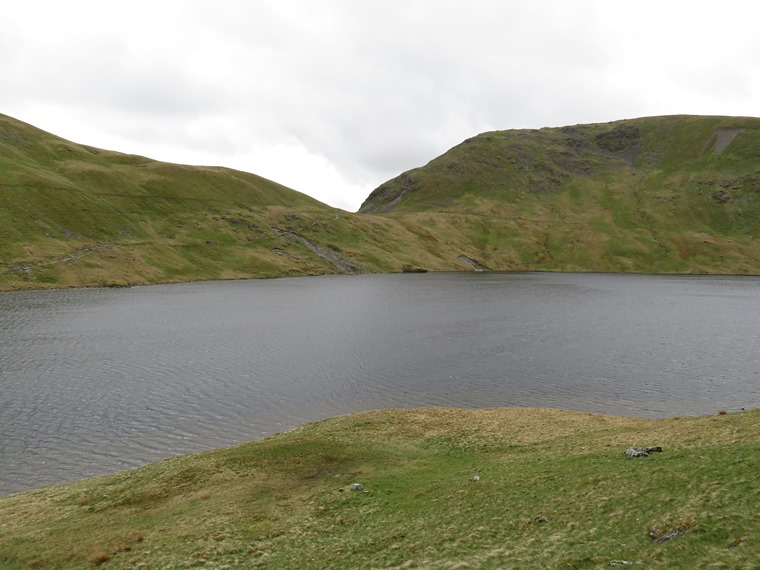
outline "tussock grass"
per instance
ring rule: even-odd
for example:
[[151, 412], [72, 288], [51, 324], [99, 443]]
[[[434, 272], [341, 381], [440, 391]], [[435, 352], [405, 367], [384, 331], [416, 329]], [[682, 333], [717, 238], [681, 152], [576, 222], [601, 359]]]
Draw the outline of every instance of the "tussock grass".
[[[0, 498], [0, 566], [12, 568], [601, 568], [618, 559], [638, 563], [647, 568], [753, 568], [760, 553], [759, 485], [756, 478], [760, 461], [760, 411], [654, 421], [543, 409], [503, 409], [469, 410], [434, 408], [360, 413], [318, 422], [250, 444], [160, 462], [132, 471]], [[628, 459], [626, 447], [662, 445], [664, 452], [639, 459]], [[363, 483], [363, 491], [348, 490], [351, 482]]]

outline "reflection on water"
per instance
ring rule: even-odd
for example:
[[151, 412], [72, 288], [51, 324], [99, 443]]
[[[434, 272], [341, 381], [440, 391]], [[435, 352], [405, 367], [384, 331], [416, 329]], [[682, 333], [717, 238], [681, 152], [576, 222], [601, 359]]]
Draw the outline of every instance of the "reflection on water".
[[352, 411], [398, 406], [545, 406], [650, 417], [712, 413], [759, 404], [757, 340], [760, 335], [760, 279], [728, 277], [671, 277], [583, 274], [459, 274], [382, 275], [218, 282], [121, 289], [90, 289], [0, 293], [0, 494], [132, 467], [169, 456], [242, 442], [317, 419]]

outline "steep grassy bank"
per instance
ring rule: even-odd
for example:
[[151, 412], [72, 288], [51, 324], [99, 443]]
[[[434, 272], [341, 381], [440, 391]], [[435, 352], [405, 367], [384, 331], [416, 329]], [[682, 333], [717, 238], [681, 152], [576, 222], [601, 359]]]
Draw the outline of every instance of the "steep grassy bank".
[[[0, 564], [4, 568], [412, 568], [601, 568], [625, 561], [647, 568], [755, 568], [760, 554], [759, 484], [756, 475], [760, 466], [760, 411], [697, 418], [679, 418], [655, 421], [536, 409], [501, 409], [481, 410], [423, 409], [379, 411], [334, 418], [250, 444], [156, 463], [134, 471], [0, 498]], [[663, 452], [631, 460], [623, 453], [629, 446], [663, 446]], [[361, 491], [349, 490], [354, 481], [365, 485]]]

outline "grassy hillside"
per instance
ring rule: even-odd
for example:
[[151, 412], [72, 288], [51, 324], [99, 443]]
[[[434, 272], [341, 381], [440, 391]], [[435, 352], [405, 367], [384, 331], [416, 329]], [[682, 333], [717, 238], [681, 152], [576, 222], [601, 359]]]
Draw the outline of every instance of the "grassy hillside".
[[[0, 498], [0, 565], [4, 568], [351, 568], [603, 568], [626, 562], [645, 568], [755, 568], [760, 554], [760, 521], [756, 510], [759, 498], [760, 411], [655, 421], [548, 410], [522, 409], [462, 410], [424, 409], [362, 413], [319, 422], [254, 443], [160, 462], [129, 472]], [[663, 452], [632, 460], [623, 453], [629, 446], [663, 446]], [[361, 491], [349, 490], [354, 481], [365, 486]]]
[[440, 265], [425, 243], [395, 220], [367, 218], [336, 210], [302, 194], [255, 175], [222, 168], [181, 166], [94, 148], [67, 141], [0, 114], [0, 289], [90, 285], [103, 286], [209, 279], [373, 271], [397, 271], [431, 255], [427, 265], [434, 269]]
[[254, 175], [222, 168], [175, 165], [75, 144], [0, 114], [0, 290], [66, 286], [105, 286], [193, 280], [428, 269], [433, 270], [542, 270], [760, 274], [760, 119], [719, 117], [658, 117], [595, 125], [485, 133], [468, 140], [423, 167], [405, 173], [374, 190], [357, 215], [333, 209], [302, 194]]
[[668, 116], [558, 128], [490, 132], [471, 138], [420, 168], [404, 173], [376, 189], [363, 204], [360, 212], [388, 214], [409, 224], [420, 224], [456, 240], [469, 256], [494, 269], [531, 269], [675, 272], [760, 273], [760, 118]]

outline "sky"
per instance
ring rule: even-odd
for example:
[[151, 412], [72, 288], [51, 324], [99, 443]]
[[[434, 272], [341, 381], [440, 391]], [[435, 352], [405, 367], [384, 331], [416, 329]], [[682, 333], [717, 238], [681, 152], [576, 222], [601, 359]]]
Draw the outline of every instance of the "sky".
[[667, 114], [760, 116], [760, 4], [751, 0], [635, 0], [132, 0], [125, 2], [78, 0], [26, 0], [4, 3], [0, 41], [0, 112], [75, 142], [176, 163], [223, 166], [256, 173], [342, 209], [354, 212], [374, 188], [404, 171], [421, 166], [467, 138], [486, 131], [571, 125]]

